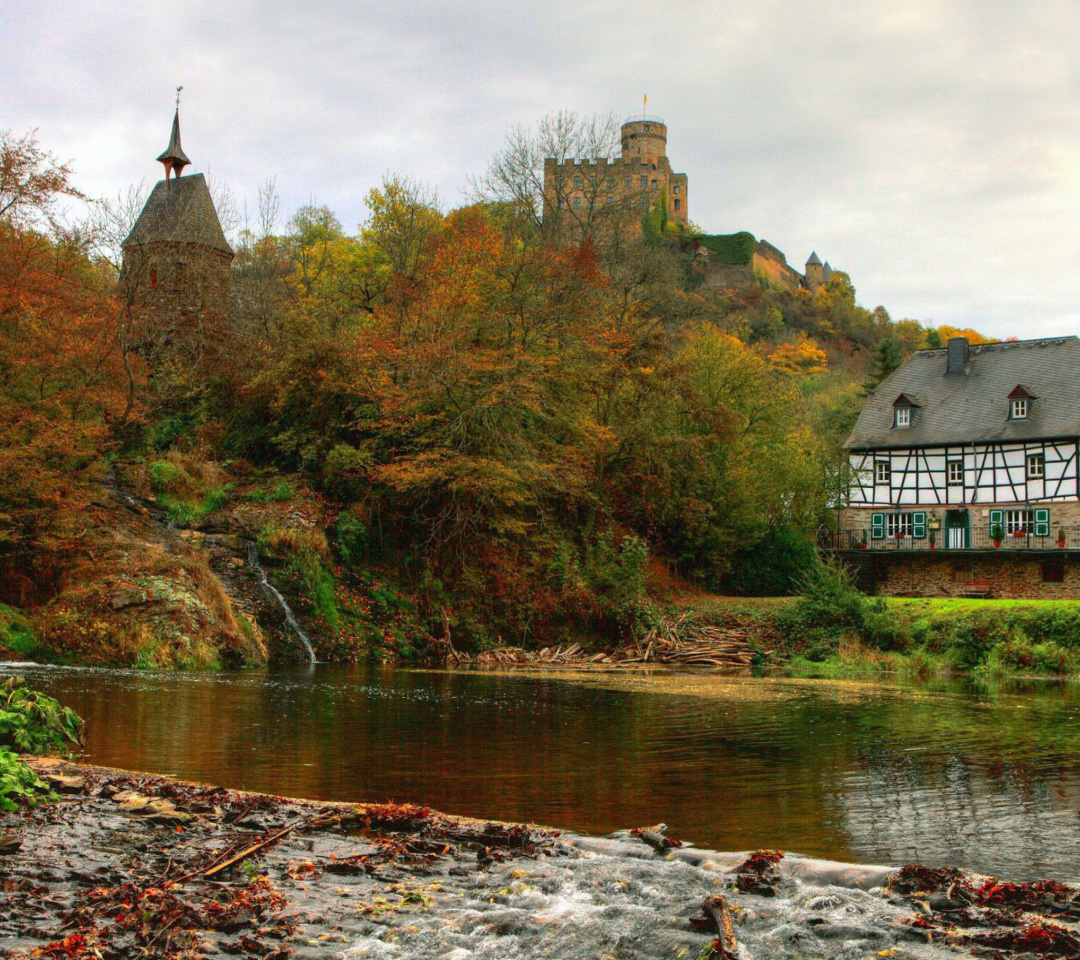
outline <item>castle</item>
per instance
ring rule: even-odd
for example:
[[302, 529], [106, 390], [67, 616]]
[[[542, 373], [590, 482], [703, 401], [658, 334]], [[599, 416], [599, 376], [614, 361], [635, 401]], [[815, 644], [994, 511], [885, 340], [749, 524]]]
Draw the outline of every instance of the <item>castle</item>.
[[667, 128], [662, 119], [643, 117], [627, 121], [621, 128], [621, 156], [614, 158], [571, 159], [549, 158], [544, 159], [544, 215], [549, 222], [554, 216], [567, 223], [585, 225], [605, 213], [646, 212], [657, 204], [665, 204], [667, 219], [684, 227], [688, 224], [688, 180], [686, 174], [673, 172], [666, 152]]
[[[629, 118], [621, 127], [621, 156], [613, 158], [544, 158], [543, 200], [545, 222], [583, 236], [612, 221], [621, 229], [636, 229], [652, 209], [663, 208], [668, 222], [680, 233], [689, 227], [687, 174], [674, 172], [667, 154], [667, 124], [659, 117]], [[813, 251], [802, 274], [789, 265], [783, 252], [764, 239], [756, 239], [750, 233], [691, 238], [683, 245], [699, 262], [705, 287], [739, 286], [760, 281], [782, 289], [805, 289], [814, 294], [831, 279], [834, 270]]]

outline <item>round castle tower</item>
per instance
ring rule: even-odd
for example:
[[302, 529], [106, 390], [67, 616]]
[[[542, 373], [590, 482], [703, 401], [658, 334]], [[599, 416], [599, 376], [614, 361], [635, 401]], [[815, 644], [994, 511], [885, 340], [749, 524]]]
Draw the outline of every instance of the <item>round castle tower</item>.
[[623, 157], [641, 157], [658, 158], [666, 156], [666, 147], [667, 131], [666, 124], [658, 118], [642, 118], [628, 121], [621, 126], [621, 148]]

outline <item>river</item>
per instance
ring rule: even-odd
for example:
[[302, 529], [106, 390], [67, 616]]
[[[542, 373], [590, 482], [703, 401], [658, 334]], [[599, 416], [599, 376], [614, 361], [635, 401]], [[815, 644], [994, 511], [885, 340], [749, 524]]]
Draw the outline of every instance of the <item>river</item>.
[[283, 672], [206, 675], [27, 666], [5, 666], [73, 707], [88, 720], [87, 758], [93, 762], [281, 795], [344, 800], [409, 800], [467, 816], [536, 822], [596, 834], [665, 820], [674, 835], [715, 851], [770, 847], [835, 860], [898, 865], [915, 860], [1022, 879], [1080, 879], [1080, 685], [1018, 681], [984, 689], [963, 681], [916, 683], [739, 678], [700, 674], [455, 672], [318, 664]]

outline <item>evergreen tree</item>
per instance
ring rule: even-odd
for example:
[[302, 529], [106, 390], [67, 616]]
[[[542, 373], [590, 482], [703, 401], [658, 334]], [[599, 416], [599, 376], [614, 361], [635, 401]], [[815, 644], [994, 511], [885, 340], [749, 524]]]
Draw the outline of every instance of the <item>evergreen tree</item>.
[[863, 386], [863, 391], [868, 394], [872, 391], [885, 379], [900, 366], [904, 359], [900, 345], [891, 335], [882, 340], [873, 359], [873, 365], [870, 379]]

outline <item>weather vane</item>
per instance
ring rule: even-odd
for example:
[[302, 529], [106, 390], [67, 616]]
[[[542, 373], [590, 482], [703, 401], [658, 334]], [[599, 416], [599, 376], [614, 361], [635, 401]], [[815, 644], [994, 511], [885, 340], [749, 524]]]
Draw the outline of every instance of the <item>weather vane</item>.
[[182, 85], [179, 85], [176, 89], [176, 107], [178, 110], [180, 99], [180, 92], [184, 89]]

